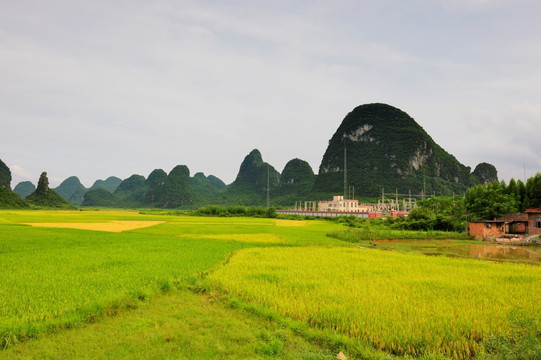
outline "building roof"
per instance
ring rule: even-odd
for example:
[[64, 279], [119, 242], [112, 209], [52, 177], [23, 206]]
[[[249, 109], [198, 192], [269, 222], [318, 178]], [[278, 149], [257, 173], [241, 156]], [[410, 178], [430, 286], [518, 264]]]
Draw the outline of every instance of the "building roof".
[[504, 223], [507, 221], [501, 220], [488, 220], [482, 221], [478, 220], [480, 221], [468, 221], [471, 223]]
[[505, 214], [504, 216], [493, 219], [499, 221], [512, 222], [527, 222], [528, 220], [528, 214], [524, 213], [514, 213], [512, 214]]

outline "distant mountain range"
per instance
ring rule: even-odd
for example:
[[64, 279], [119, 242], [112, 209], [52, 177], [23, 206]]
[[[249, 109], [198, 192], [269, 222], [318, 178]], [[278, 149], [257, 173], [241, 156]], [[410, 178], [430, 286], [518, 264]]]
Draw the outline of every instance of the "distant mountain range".
[[[69, 177], [53, 190], [69, 203], [79, 206], [189, 208], [210, 204], [225, 205], [248, 205], [265, 206], [268, 198], [271, 205], [292, 205], [295, 201], [328, 199], [335, 195], [354, 189], [356, 197], [377, 198], [384, 190], [388, 193], [421, 193], [443, 195], [460, 194], [473, 185], [497, 181], [497, 172], [494, 166], [487, 163], [480, 163], [473, 172], [435, 143], [419, 124], [405, 112], [385, 104], [367, 104], [355, 108], [347, 115], [331, 138], [316, 176], [307, 161], [295, 159], [288, 162], [281, 173], [264, 161], [260, 151], [254, 148], [243, 160], [235, 181], [228, 185], [213, 175], [206, 176], [202, 173], [196, 173], [192, 178], [186, 165], [178, 165], [168, 173], [161, 169], [154, 170], [146, 177], [135, 174], [124, 180], [114, 177], [96, 181], [91, 188], [86, 189], [76, 176]], [[5, 163], [0, 163], [0, 187], [10, 190], [11, 175]], [[29, 182], [22, 182], [15, 187], [14, 192], [24, 199], [37, 189]]]

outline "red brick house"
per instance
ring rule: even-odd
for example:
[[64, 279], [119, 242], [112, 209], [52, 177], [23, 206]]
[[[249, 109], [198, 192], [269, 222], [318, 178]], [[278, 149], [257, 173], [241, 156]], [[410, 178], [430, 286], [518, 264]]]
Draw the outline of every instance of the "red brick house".
[[506, 235], [505, 228], [505, 221], [498, 221], [494, 220], [492, 221], [473, 221], [469, 223], [469, 235], [477, 238], [496, 237], [500, 237]]
[[525, 210], [528, 217], [527, 231], [530, 235], [534, 235], [541, 234], [541, 208], [529, 208]]
[[532, 235], [541, 234], [541, 208], [527, 208], [526, 213], [508, 214], [490, 221], [475, 221], [469, 223], [469, 232], [470, 236], [474, 236], [479, 238], [494, 237], [502, 237], [506, 235]]

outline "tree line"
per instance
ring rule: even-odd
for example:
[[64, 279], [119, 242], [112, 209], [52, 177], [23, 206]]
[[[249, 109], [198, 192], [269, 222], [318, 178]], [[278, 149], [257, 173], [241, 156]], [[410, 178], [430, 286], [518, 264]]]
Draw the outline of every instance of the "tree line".
[[412, 210], [407, 218], [390, 219], [386, 221], [394, 228], [406, 230], [431, 230], [454, 231], [467, 231], [469, 221], [478, 221], [491, 220], [509, 213], [523, 213], [528, 208], [541, 208], [541, 174], [539, 173], [524, 182], [520, 180], [511, 179], [508, 184], [504, 181], [497, 181], [484, 185], [477, 185], [468, 189], [463, 196], [447, 197], [435, 197], [419, 201], [418, 207]]

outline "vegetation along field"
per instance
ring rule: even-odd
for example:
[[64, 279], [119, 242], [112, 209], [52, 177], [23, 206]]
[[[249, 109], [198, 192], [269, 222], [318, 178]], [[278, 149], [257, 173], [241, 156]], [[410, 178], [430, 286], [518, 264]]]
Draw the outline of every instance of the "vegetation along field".
[[[460, 258], [445, 256], [427, 256], [414, 247], [415, 239], [391, 251], [381, 251], [392, 247], [366, 239], [355, 241], [329, 236], [348, 228], [336, 222], [237, 217], [233, 218], [181, 216], [123, 211], [1, 211], [0, 220], [0, 358], [152, 358], [229, 359], [238, 358], [333, 359], [341, 350], [349, 359], [422, 358], [535, 359], [541, 357], [541, 272], [537, 262], [524, 263], [488, 262], [466, 253]], [[480, 244], [461, 240], [428, 240], [474, 245]], [[439, 254], [435, 245], [430, 247], [431, 255]]]

